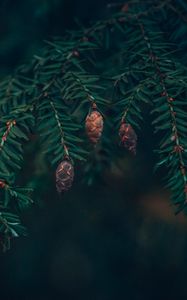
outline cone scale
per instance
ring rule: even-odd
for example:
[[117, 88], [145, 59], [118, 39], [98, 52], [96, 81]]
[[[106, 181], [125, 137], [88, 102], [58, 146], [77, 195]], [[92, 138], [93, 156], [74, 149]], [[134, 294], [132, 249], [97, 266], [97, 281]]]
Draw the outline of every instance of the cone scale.
[[56, 187], [58, 192], [60, 193], [66, 191], [70, 189], [72, 185], [74, 177], [74, 168], [70, 160], [68, 159], [64, 159], [58, 166], [56, 170]]
[[92, 106], [91, 112], [87, 115], [85, 125], [86, 132], [89, 139], [92, 144], [96, 145], [100, 139], [103, 131], [103, 118], [101, 114], [97, 109], [97, 107], [95, 103]]
[[121, 124], [119, 131], [119, 135], [121, 140], [121, 142], [124, 148], [125, 148], [130, 152], [135, 155], [136, 153], [137, 140], [137, 136], [134, 130], [130, 124], [123, 121]]

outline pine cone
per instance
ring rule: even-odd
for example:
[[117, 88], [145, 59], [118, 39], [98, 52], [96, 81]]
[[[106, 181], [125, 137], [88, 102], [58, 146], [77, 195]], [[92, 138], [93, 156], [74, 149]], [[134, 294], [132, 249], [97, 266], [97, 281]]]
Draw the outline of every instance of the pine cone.
[[122, 123], [119, 130], [119, 135], [121, 139], [122, 145], [131, 152], [131, 153], [136, 154], [137, 138], [137, 136], [134, 130], [131, 125], [123, 122]]
[[66, 159], [62, 161], [57, 168], [56, 173], [56, 187], [58, 192], [61, 193], [61, 192], [69, 190], [71, 188], [74, 176], [74, 170], [73, 166], [69, 160]]
[[93, 144], [97, 144], [102, 134], [103, 128], [103, 118], [101, 114], [95, 109], [94, 108], [91, 113], [87, 115], [86, 120], [85, 129], [86, 127], [86, 132], [88, 136], [88, 137]]

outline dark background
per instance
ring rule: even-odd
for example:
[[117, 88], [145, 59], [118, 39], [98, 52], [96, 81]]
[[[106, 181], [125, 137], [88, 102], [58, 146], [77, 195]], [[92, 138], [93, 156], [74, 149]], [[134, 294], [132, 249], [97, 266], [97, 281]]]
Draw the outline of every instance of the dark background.
[[31, 57], [33, 53], [37, 53], [37, 48], [41, 46], [43, 40], [48, 39], [52, 36], [57, 35], [62, 35], [66, 29], [72, 29], [76, 28], [76, 20], [79, 19], [84, 25], [89, 24], [90, 20], [99, 19], [103, 14], [109, 1], [105, 0], [100, 1], [96, 0], [87, 0], [89, 1], [81, 0], [78, 1], [74, 0], [26, 0], [28, 1], [20, 0], [0, 0], [0, 31], [1, 41], [0, 54], [1, 74], [9, 72], [18, 65]]
[[[17, 299], [32, 300], [57, 299], [103, 300], [124, 299], [132, 300], [161, 299], [175, 300], [187, 296], [187, 219], [182, 214], [175, 217], [172, 208], [169, 204], [169, 195], [162, 192], [159, 180], [152, 173], [154, 158], [151, 154], [150, 138], [143, 138], [141, 150], [135, 161], [131, 158], [120, 161], [104, 174], [102, 183], [97, 183], [91, 187], [81, 184], [79, 178], [75, 181], [73, 189], [62, 198], [58, 198], [55, 190], [53, 174], [45, 174], [45, 168], [35, 155], [33, 149], [28, 149], [29, 162], [24, 166], [20, 181], [25, 181], [35, 168], [36, 200], [35, 205], [23, 214], [23, 219], [29, 230], [29, 237], [17, 239], [13, 242], [11, 250], [5, 254], [0, 253], [0, 299], [5, 300]], [[33, 54], [37, 53], [43, 45], [43, 40], [47, 39], [54, 35], [63, 35], [66, 29], [77, 29], [76, 18], [86, 25], [92, 20], [100, 18], [105, 14], [106, 4], [110, 1], [92, 0], [60, 0], [0, 0], [0, 7], [0, 76], [2, 77], [14, 71], [17, 66], [31, 58]], [[81, 171], [77, 168], [76, 173], [78, 178]]]

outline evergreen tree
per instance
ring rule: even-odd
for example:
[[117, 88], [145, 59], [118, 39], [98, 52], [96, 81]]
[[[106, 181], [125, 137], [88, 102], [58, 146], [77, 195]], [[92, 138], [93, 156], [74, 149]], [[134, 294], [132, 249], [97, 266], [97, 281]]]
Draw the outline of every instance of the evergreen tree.
[[0, 84], [0, 109], [1, 113], [0, 134], [0, 234], [1, 242], [5, 250], [9, 248], [10, 238], [26, 233], [19, 218], [20, 210], [32, 203], [31, 194], [32, 188], [16, 186], [16, 177], [23, 164], [23, 146], [35, 135], [39, 136], [42, 148], [56, 173], [56, 183], [58, 192], [63, 192], [71, 187], [74, 176], [74, 164], [78, 161], [82, 161], [81, 165], [88, 183], [92, 182], [105, 167], [110, 164], [119, 151], [119, 141], [125, 155], [128, 150], [133, 156], [137, 151], [138, 139], [144, 120], [148, 120], [154, 128], [156, 154], [157, 158], [156, 170], [162, 168], [166, 169], [165, 187], [171, 191], [172, 202], [176, 207], [176, 213], [186, 208], [187, 200], [187, 146], [186, 135], [187, 115], [186, 111], [187, 81], [187, 58], [186, 53], [181, 57], [187, 47], [185, 39], [187, 31], [185, 11], [187, 6], [183, 1], [168, 0], [164, 1], [141, 1], [137, 0], [119, 4], [111, 4], [109, 8], [109, 15], [87, 28], [81, 28], [75, 31], [67, 32], [66, 36], [47, 41], [43, 49], [28, 63], [18, 68], [13, 75], [3, 79]]

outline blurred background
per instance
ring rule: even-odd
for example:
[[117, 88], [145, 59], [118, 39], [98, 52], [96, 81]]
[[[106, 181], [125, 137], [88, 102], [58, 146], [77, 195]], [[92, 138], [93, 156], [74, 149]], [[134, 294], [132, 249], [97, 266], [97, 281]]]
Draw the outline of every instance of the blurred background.
[[[5, 254], [0, 253], [0, 299], [5, 300], [17, 299], [30, 300], [58, 299], [77, 300], [102, 300], [125, 299], [131, 300], [164, 299], [175, 300], [187, 296], [187, 218], [182, 214], [175, 216], [169, 201], [169, 195], [162, 190], [159, 177], [153, 176], [152, 168], [154, 164], [154, 157], [151, 153], [151, 132], [148, 127], [146, 135], [150, 138], [141, 137], [139, 155], [134, 159], [128, 156], [122, 160], [117, 158], [114, 165], [105, 171], [100, 180], [90, 187], [81, 183], [81, 165], [76, 168], [76, 179], [72, 190], [62, 197], [58, 197], [55, 187], [53, 170], [50, 174], [42, 156], [35, 155], [38, 148], [38, 141], [33, 141], [33, 145], [26, 148], [27, 161], [18, 181], [23, 184], [33, 175], [32, 182], [35, 186], [35, 203], [32, 208], [23, 213], [22, 218], [29, 231], [29, 237], [16, 239], [12, 244], [11, 250]], [[104, 0], [0, 0], [0, 78], [14, 71], [17, 66], [26, 61], [39, 51], [43, 44], [43, 40], [48, 39], [54, 35], [60, 36], [64, 34], [65, 30], [77, 28], [77, 19], [86, 26], [92, 20], [100, 18], [105, 14], [107, 3], [112, 2]]]

